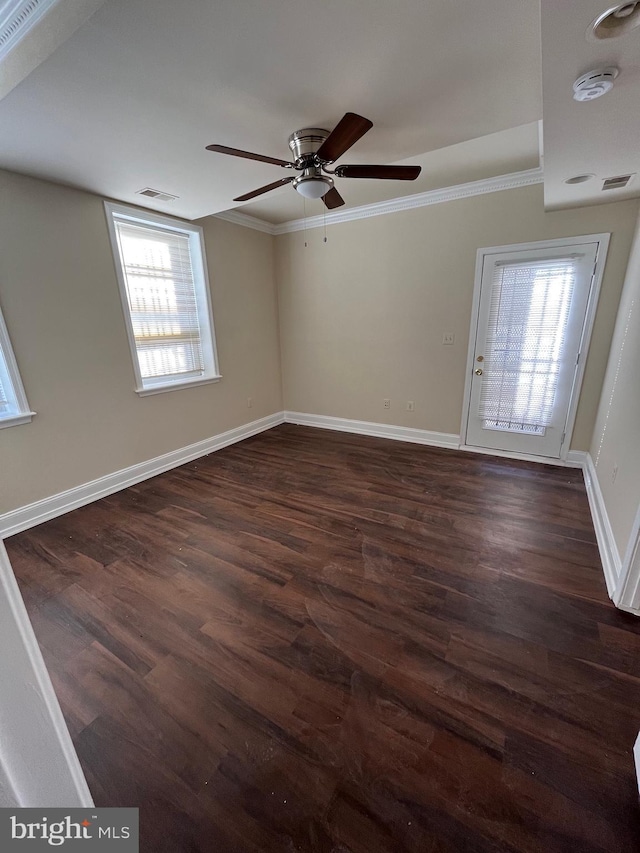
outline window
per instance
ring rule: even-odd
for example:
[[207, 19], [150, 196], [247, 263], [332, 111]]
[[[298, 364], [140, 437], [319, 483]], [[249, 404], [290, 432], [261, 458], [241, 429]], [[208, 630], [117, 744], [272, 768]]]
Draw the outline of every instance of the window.
[[30, 422], [35, 413], [31, 412], [26, 397], [4, 320], [0, 311], [0, 428], [8, 427]]
[[218, 369], [201, 228], [178, 220], [106, 202], [107, 216], [136, 378], [136, 391], [142, 395], [161, 392], [220, 379]]

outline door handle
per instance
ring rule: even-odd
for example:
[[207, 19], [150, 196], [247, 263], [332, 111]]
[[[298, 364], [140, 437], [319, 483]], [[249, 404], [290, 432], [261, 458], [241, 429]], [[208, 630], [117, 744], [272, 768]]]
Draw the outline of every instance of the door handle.
[[483, 370], [479, 368], [478, 367], [475, 371], [475, 373], [478, 377], [479, 376], [483, 375]]

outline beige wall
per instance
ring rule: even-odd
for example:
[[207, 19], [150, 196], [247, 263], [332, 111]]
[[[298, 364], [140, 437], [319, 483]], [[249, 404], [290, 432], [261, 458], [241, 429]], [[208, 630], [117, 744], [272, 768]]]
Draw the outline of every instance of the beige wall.
[[[301, 231], [276, 238], [213, 218], [203, 219], [222, 378], [220, 383], [145, 397], [137, 397], [102, 202], [97, 196], [0, 171], [0, 299], [30, 402], [37, 415], [31, 424], [0, 430], [0, 514], [283, 409], [279, 350], [283, 358], [284, 407], [290, 410], [381, 422], [452, 433], [459, 432], [476, 250], [480, 247], [608, 231], [613, 233], [572, 447], [588, 449], [638, 205], [635, 201], [544, 214], [541, 186], [512, 190], [329, 227], [326, 245], [321, 228], [308, 232], [306, 249]], [[441, 345], [444, 331], [457, 335], [453, 348]], [[406, 412], [406, 400], [415, 400], [416, 412]], [[383, 410], [383, 397], [392, 398], [392, 410]], [[279, 336], [276, 280], [279, 284]]]
[[[458, 434], [460, 425], [477, 248], [604, 232], [613, 232], [572, 445], [574, 449], [588, 450], [638, 206], [636, 200], [545, 214], [540, 184], [328, 227], [328, 242], [323, 244], [323, 229], [308, 230], [306, 249], [302, 231], [276, 237], [276, 277], [278, 281], [285, 409], [295, 411], [400, 425]], [[443, 332], [455, 332], [455, 346], [442, 346]], [[406, 412], [406, 401], [415, 401], [415, 413]], [[383, 409], [383, 398], [391, 398], [391, 410]]]
[[[634, 519], [640, 503], [640, 223], [639, 219], [624, 286], [591, 447], [591, 455], [594, 461], [600, 486], [620, 557], [624, 558]], [[616, 466], [618, 470], [614, 483], [611, 477]]]
[[[272, 236], [211, 218], [203, 220], [219, 358], [223, 379], [218, 383], [144, 397], [135, 394], [133, 372], [102, 201], [98, 196], [0, 171], [0, 299], [30, 405], [37, 414], [32, 423], [0, 430], [0, 513], [12, 509], [281, 410], [282, 403]], [[247, 409], [247, 397], [253, 397], [253, 408]]]

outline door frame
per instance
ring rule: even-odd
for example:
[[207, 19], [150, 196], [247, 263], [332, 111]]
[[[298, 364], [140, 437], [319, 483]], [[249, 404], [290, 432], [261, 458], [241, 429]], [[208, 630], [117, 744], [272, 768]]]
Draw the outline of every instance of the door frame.
[[611, 597], [615, 605], [620, 608], [638, 615], [640, 608], [640, 504], [639, 504], [633, 524], [622, 563], [622, 567], [616, 587]]
[[[578, 405], [597, 308], [610, 240], [610, 232], [482, 248], [477, 249], [469, 342], [466, 367], [460, 435], [460, 449], [540, 462], [567, 463]], [[567, 248], [586, 243], [597, 243], [598, 247], [579, 347], [579, 360], [570, 394], [568, 411], [559, 458], [491, 449], [466, 444], [466, 439], [470, 410], [472, 373], [475, 360], [482, 278], [485, 259], [490, 256], [511, 252]]]
[[6, 692], [0, 714], [0, 733], [2, 740], [0, 755], [0, 805], [12, 808], [35, 807], [92, 807], [94, 803], [75, 748], [63, 715], [4, 545], [4, 540], [0, 536], [0, 636], [4, 653], [0, 658], [0, 680]]

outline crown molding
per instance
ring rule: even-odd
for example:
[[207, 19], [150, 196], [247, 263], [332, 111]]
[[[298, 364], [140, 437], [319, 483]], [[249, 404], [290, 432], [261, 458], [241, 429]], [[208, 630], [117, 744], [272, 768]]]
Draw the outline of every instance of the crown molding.
[[216, 218], [269, 234], [274, 235], [279, 232], [275, 230], [277, 226], [265, 220], [245, 214], [235, 210], [229, 210], [221, 213], [214, 214]]
[[537, 168], [428, 191], [385, 201], [332, 212], [302, 219], [298, 219], [276, 224], [232, 210], [215, 215], [219, 218], [274, 235], [278, 235], [330, 225], [423, 207], [469, 197], [542, 183], [544, 178], [543, 168]]
[[102, 6], [105, 0], [0, 0], [0, 100], [4, 97], [55, 51]]
[[[306, 229], [322, 227], [326, 224], [335, 224], [417, 208], [483, 194], [540, 183], [543, 181], [543, 171], [539, 168], [495, 177], [411, 195], [394, 199], [307, 218]], [[275, 234], [284, 234], [305, 229], [305, 219], [297, 219], [275, 226]]]
[[45, 14], [48, 10], [56, 4], [59, 0], [18, 0], [18, 2], [11, 2], [3, 4], [4, 8], [0, 10], [0, 61], [4, 59], [12, 49], [16, 47], [29, 31]]

